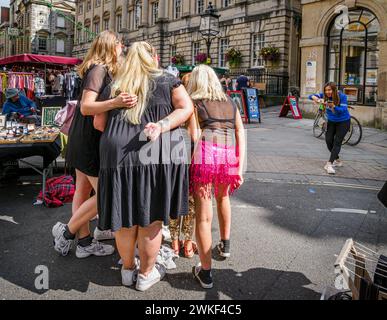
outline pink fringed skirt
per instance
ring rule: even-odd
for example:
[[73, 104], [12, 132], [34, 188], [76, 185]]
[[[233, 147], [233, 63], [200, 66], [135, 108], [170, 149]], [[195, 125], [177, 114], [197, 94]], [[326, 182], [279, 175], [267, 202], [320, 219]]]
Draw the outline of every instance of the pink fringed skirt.
[[198, 194], [201, 196], [211, 196], [213, 190], [217, 196], [222, 186], [223, 195], [228, 195], [233, 193], [236, 189], [235, 185], [238, 180], [239, 159], [236, 151], [236, 147], [234, 146], [223, 145], [205, 141], [200, 141], [195, 150], [190, 168], [190, 192], [193, 194]]

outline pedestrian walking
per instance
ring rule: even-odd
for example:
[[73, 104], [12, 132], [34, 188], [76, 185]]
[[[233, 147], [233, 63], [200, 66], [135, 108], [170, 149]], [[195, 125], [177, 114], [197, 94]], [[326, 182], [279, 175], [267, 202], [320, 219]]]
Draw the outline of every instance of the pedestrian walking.
[[[145, 291], [161, 280], [166, 272], [164, 267], [156, 263], [162, 240], [162, 223], [168, 225], [170, 219], [177, 219], [181, 215], [188, 215], [188, 157], [182, 131], [179, 127], [188, 120], [193, 112], [193, 105], [181, 81], [174, 76], [160, 69], [158, 65], [158, 56], [154, 48], [146, 42], [136, 42], [129, 48], [127, 57], [110, 90], [105, 88], [104, 100], [121, 92], [129, 92], [138, 96], [138, 104], [131, 110], [114, 110], [96, 117], [96, 127], [104, 129], [100, 147], [101, 165], [98, 192], [99, 226], [102, 231], [112, 229], [115, 233], [117, 247], [123, 263], [121, 273], [123, 286], [130, 286], [136, 281], [136, 290]], [[138, 247], [139, 261], [135, 258], [136, 242]]]
[[[211, 227], [213, 215], [212, 208], [212, 198], [213, 192], [216, 200], [221, 239], [217, 247], [220, 255], [224, 257], [230, 257], [231, 208], [229, 196], [243, 184], [243, 166], [245, 155], [245, 140], [243, 124], [239, 111], [232, 100], [224, 93], [220, 82], [213, 69], [202, 64], [193, 70], [189, 84], [188, 91], [194, 103], [198, 121], [196, 124], [193, 116], [190, 121], [190, 132], [196, 143], [195, 149], [190, 170], [190, 191], [194, 194], [196, 221], [196, 238], [201, 264], [193, 268], [193, 273], [203, 288], [212, 288], [213, 284], [211, 269], [211, 258], [212, 240]], [[197, 128], [201, 134], [197, 141]]]
[[343, 141], [350, 128], [351, 118], [348, 108], [348, 100], [346, 95], [338, 91], [337, 86], [334, 82], [329, 82], [324, 87], [323, 93], [310, 95], [309, 99], [313, 100], [316, 104], [324, 104], [326, 108], [326, 113], [328, 119], [326, 137], [326, 144], [331, 154], [329, 160], [324, 167], [328, 174], [334, 175], [336, 172], [335, 168], [344, 166], [339, 157]]
[[[111, 82], [118, 69], [118, 60], [122, 51], [121, 39], [114, 32], [104, 31], [97, 36], [92, 45], [78, 71], [82, 81], [81, 94], [70, 129], [66, 157], [67, 162], [76, 172], [76, 189], [72, 205], [72, 217], [67, 225], [59, 222], [53, 227], [54, 245], [55, 250], [63, 256], [67, 255], [74, 242], [76, 234], [78, 237], [78, 244], [76, 250], [76, 256], [81, 259], [91, 255], [102, 256], [112, 254], [114, 250], [113, 246], [102, 244], [92, 237], [89, 228], [89, 221], [97, 215], [97, 200], [96, 195], [90, 197], [92, 190], [97, 191], [99, 168], [99, 144], [101, 133], [93, 128], [94, 117], [90, 115], [96, 114], [117, 108], [130, 108], [136, 104], [136, 97], [132, 97], [125, 93], [118, 95], [114, 98], [100, 101], [100, 94]], [[93, 235], [101, 240], [114, 238], [110, 232], [102, 232], [96, 229]]]
[[236, 81], [236, 89], [239, 91], [250, 87], [250, 81], [248, 77], [243, 74], [239, 76]]

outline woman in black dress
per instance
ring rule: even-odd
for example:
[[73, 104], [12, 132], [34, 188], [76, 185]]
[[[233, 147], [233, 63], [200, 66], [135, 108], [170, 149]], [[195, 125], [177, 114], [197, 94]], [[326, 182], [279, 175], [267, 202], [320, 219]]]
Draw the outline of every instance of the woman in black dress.
[[97, 213], [97, 201], [96, 196], [89, 197], [92, 190], [97, 191], [99, 167], [99, 148], [100, 132], [94, 129], [93, 124], [94, 119], [92, 115], [111, 110], [118, 107], [129, 108], [136, 104], [136, 98], [123, 93], [112, 99], [101, 102], [99, 96], [112, 80], [118, 69], [118, 60], [122, 52], [122, 42], [114, 32], [104, 31], [97, 36], [92, 45], [78, 71], [82, 81], [81, 94], [70, 130], [66, 158], [69, 165], [76, 169], [76, 190], [73, 201], [72, 210], [73, 216], [67, 225], [59, 222], [53, 227], [54, 247], [61, 255], [67, 255], [74, 241], [76, 233], [78, 236], [78, 243], [75, 255], [79, 258], [83, 258], [93, 255], [102, 256], [112, 254], [114, 250], [113, 246], [103, 245], [91, 237], [89, 227], [89, 222]]
[[[128, 92], [138, 96], [138, 102], [135, 108], [120, 110], [116, 109], [97, 117], [95, 126], [103, 130], [106, 125], [100, 144], [101, 165], [98, 192], [99, 226], [101, 230], [110, 229], [115, 232], [117, 248], [123, 261], [123, 267], [121, 272], [123, 285], [128, 286], [132, 285], [134, 276], [138, 273], [136, 288], [141, 291], [145, 291], [162, 279], [166, 270], [155, 262], [160, 248], [162, 223], [168, 225], [170, 218], [175, 219], [182, 215], [188, 214], [188, 153], [189, 139], [184, 139], [183, 132], [179, 127], [193, 114], [193, 104], [181, 82], [172, 75], [165, 73], [158, 68], [158, 57], [153, 47], [145, 42], [136, 42], [130, 48], [126, 59], [112, 86], [112, 90], [107, 90], [105, 98], [116, 95], [120, 92]], [[136, 242], [139, 250], [140, 266], [135, 258], [135, 248]]]

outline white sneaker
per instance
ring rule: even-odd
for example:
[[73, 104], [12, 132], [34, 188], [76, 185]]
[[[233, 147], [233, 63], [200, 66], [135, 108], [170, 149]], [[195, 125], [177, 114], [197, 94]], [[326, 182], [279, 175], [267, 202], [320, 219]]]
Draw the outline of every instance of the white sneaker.
[[107, 256], [113, 254], [115, 250], [113, 246], [105, 244], [103, 244], [94, 239], [90, 246], [84, 247], [78, 245], [76, 251], [76, 257], [79, 258], [86, 258], [92, 255], [99, 256]]
[[147, 290], [155, 284], [161, 281], [164, 277], [166, 273], [166, 268], [162, 265], [156, 263], [153, 269], [148, 275], [149, 276], [145, 276], [139, 273], [138, 276], [136, 285], [136, 289], [143, 292]]
[[343, 162], [340, 160], [335, 160], [333, 163], [333, 167], [343, 167]]
[[162, 227], [162, 233], [163, 241], [171, 241], [171, 237], [169, 227], [164, 225]]
[[103, 231], [99, 230], [97, 226], [94, 231], [94, 239], [96, 239], [98, 241], [113, 240], [115, 239], [114, 232], [110, 231], [112, 230], [107, 230]]
[[66, 224], [65, 224], [58, 222], [52, 229], [52, 234], [54, 238], [54, 249], [63, 256], [67, 256], [73, 244], [74, 240], [67, 240], [64, 236], [64, 235]]
[[327, 172], [329, 174], [330, 174], [334, 175], [336, 172], [332, 164], [328, 163], [327, 163], [324, 168]]
[[125, 286], [129, 287], [133, 285], [137, 280], [137, 278], [139, 270], [139, 262], [137, 258], [135, 258], [135, 268], [132, 270], [127, 270], [122, 267], [121, 271], [122, 281], [122, 285]]

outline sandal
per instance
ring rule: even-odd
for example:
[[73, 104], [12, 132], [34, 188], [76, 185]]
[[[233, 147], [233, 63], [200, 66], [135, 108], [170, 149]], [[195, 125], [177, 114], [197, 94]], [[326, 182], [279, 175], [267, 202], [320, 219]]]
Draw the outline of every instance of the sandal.
[[175, 254], [178, 255], [180, 254], [180, 241], [178, 240], [172, 240], [171, 247]]
[[193, 240], [192, 242], [192, 248], [188, 250], [187, 246], [186, 245], [186, 241], [184, 244], [184, 254], [186, 258], [190, 259], [194, 257], [195, 253], [197, 253], [197, 246], [195, 242]]

